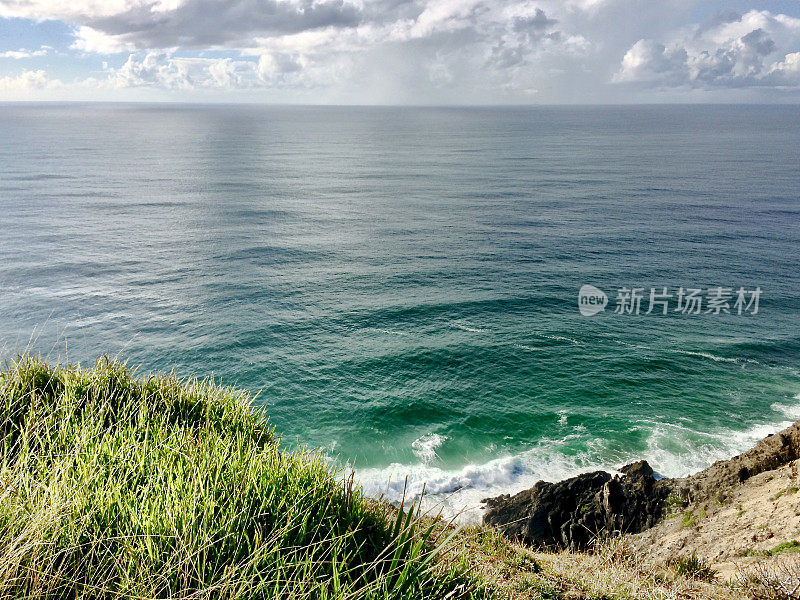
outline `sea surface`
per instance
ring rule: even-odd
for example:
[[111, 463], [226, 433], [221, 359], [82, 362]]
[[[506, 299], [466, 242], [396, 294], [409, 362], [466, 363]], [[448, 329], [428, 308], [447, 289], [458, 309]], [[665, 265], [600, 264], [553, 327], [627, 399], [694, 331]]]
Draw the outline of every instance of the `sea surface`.
[[[394, 499], [417, 495], [426, 481], [427, 505], [467, 519], [480, 518], [479, 499], [601, 467], [614, 469], [641, 456], [665, 476], [683, 476], [743, 450], [800, 415], [800, 106], [691, 106], [479, 108], [301, 107], [90, 104], [1, 105], [0, 117], [0, 359], [26, 350], [87, 365], [100, 355], [119, 356], [144, 371], [176, 369], [183, 376], [209, 376], [256, 393], [286, 444], [320, 448], [334, 464], [354, 469], [368, 493]], [[703, 290], [729, 288], [728, 313], [685, 314], [675, 310], [680, 287]], [[589, 283], [609, 295], [605, 310], [589, 318], [578, 311], [578, 290]], [[642, 288], [641, 314], [614, 312], [621, 288]], [[738, 288], [761, 289], [758, 310], [735, 305]], [[664, 289], [674, 296], [648, 314], [651, 288]]]

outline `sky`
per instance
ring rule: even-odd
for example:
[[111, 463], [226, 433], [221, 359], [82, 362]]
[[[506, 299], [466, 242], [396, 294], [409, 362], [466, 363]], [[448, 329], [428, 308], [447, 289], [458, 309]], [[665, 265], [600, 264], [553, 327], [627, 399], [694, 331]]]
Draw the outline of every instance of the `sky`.
[[800, 0], [737, 1], [699, 0], [0, 0], [0, 100], [236, 102], [319, 104], [574, 104], [702, 102], [800, 103]]

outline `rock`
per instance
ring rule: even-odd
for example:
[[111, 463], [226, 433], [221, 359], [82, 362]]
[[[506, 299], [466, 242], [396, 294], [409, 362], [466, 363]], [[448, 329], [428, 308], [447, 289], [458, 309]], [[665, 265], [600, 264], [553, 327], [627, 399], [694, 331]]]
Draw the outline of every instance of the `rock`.
[[585, 548], [600, 534], [647, 532], [639, 536], [643, 539], [651, 534], [647, 530], [657, 525], [667, 511], [667, 499], [682, 510], [702, 507], [703, 515], [708, 506], [723, 506], [756, 476], [791, 464], [791, 482], [798, 479], [797, 461], [800, 457], [800, 420], [779, 433], [767, 436], [752, 449], [728, 460], [717, 462], [701, 472], [685, 478], [656, 480], [653, 470], [646, 461], [637, 461], [621, 468], [622, 477], [600, 471], [584, 474], [556, 483], [539, 482], [532, 488], [512, 496], [504, 495], [484, 500], [487, 510], [484, 516], [484, 523], [498, 528], [509, 537], [536, 547]]
[[535, 547], [560, 547], [574, 549], [586, 548], [599, 534], [619, 532], [635, 533], [653, 525], [661, 516], [663, 503], [673, 488], [669, 479], [656, 481], [651, 467], [643, 460], [622, 468], [622, 478], [602, 471], [583, 474], [557, 483], [539, 482], [532, 488], [512, 496], [504, 495], [484, 500], [487, 510], [484, 516], [484, 523], [498, 528], [509, 537]]
[[654, 471], [645, 460], [641, 460], [622, 467], [619, 471], [630, 477], [642, 477], [646, 478], [654, 476]]
[[687, 478], [686, 485], [690, 499], [695, 503], [714, 499], [764, 471], [770, 471], [790, 463], [800, 457], [800, 420], [779, 433], [770, 435], [761, 440], [755, 447], [744, 453], [728, 460], [719, 461], [699, 473]]

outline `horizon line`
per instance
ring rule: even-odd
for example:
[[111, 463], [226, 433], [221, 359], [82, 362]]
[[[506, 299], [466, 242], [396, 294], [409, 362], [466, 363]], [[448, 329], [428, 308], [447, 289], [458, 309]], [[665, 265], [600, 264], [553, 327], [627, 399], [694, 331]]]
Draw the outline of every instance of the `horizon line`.
[[0, 106], [11, 105], [141, 105], [228, 106], [288, 107], [305, 108], [504, 108], [529, 109], [537, 108], [628, 107], [669, 106], [720, 106], [765, 107], [773, 106], [800, 107], [800, 101], [781, 102], [640, 102], [620, 103], [616, 102], [598, 103], [551, 103], [529, 104], [478, 103], [474, 104], [418, 103], [397, 104], [385, 103], [309, 103], [234, 101], [197, 101], [175, 100], [0, 100]]

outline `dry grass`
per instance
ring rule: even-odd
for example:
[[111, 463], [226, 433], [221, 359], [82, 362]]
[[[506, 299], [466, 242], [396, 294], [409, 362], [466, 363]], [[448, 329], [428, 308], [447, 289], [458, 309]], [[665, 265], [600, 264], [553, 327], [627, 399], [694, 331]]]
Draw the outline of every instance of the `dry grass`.
[[626, 538], [614, 538], [603, 541], [590, 553], [562, 551], [556, 552], [536, 552], [510, 542], [493, 529], [478, 526], [464, 529], [460, 534], [460, 544], [447, 555], [448, 559], [465, 565], [470, 571], [480, 575], [495, 592], [498, 597], [510, 600], [559, 600], [563, 599], [608, 600], [689, 600], [693, 599], [716, 600], [743, 600], [750, 597], [743, 586], [719, 582], [710, 578], [705, 564], [689, 557], [668, 567], [657, 568], [639, 559]]
[[755, 600], [800, 600], [800, 557], [795, 555], [780, 557], [770, 561], [760, 561], [752, 565], [741, 572], [742, 583], [749, 589], [752, 596]]

